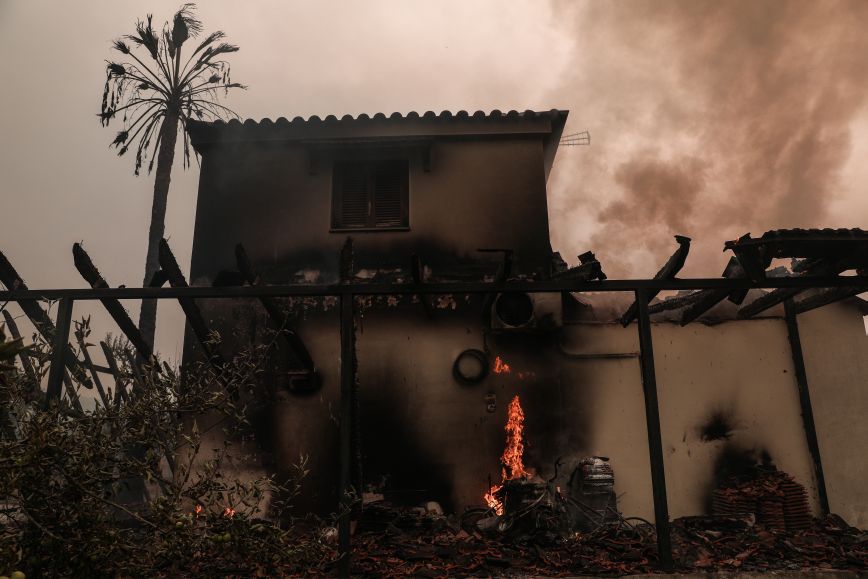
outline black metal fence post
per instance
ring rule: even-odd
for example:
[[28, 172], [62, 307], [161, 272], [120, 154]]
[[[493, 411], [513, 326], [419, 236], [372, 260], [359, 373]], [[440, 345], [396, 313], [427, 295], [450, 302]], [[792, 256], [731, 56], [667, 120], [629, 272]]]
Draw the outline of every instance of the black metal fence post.
[[821, 458], [809, 389], [795, 308], [793, 301], [789, 299], [784, 302], [785, 316], [799, 396], [801, 414], [809, 451], [811, 455], [820, 506], [823, 514], [828, 514], [830, 509]]
[[60, 299], [55, 326], [55, 332], [53, 338], [53, 346], [48, 379], [46, 396], [43, 409], [47, 410], [53, 400], [59, 401], [61, 397], [61, 389], [66, 368], [65, 359], [68, 343], [74, 299], [68, 297]]
[[341, 327], [340, 334], [341, 344], [340, 365], [341, 395], [340, 408], [339, 457], [339, 521], [338, 530], [340, 559], [339, 564], [339, 573], [341, 577], [349, 577], [350, 567], [350, 519], [352, 504], [350, 493], [351, 460], [352, 417], [353, 411], [352, 402], [352, 394], [355, 377], [354, 358], [355, 341], [354, 320], [354, 306], [355, 296], [348, 292], [340, 295]]
[[671, 547], [670, 525], [667, 500], [662, 442], [651, 330], [647, 299], [648, 293], [646, 289], [639, 289], [634, 293], [637, 305], [641, 368], [651, 471], [653, 498], [658, 550], [661, 567], [667, 571], [673, 570], [673, 559]]

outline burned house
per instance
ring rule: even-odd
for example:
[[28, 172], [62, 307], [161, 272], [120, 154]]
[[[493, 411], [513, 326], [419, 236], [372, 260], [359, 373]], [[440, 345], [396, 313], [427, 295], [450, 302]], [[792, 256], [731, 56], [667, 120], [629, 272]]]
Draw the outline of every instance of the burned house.
[[[331, 283], [352, 280], [391, 284], [575, 277], [588, 280], [605, 278], [591, 253], [570, 269], [550, 247], [546, 185], [568, 112], [430, 113], [190, 124], [191, 139], [202, 160], [190, 279], [193, 285]], [[410, 505], [434, 499], [455, 512], [482, 502], [503, 477], [504, 427], [517, 396], [523, 413], [523, 465], [537, 476], [570, 486], [572, 473], [595, 456], [609, 457], [620, 511], [651, 518], [652, 501], [636, 329], [617, 323], [633, 298], [614, 295], [505, 293], [497, 295], [381, 295], [359, 300], [356, 317], [358, 402], [354, 449], [359, 467], [354, 476], [358, 486]], [[706, 512], [721, 468], [732, 454], [765, 457], [808, 489], [810, 508], [819, 513], [820, 498], [812, 452], [806, 439], [793, 345], [782, 305], [740, 320], [733, 304], [723, 301], [683, 328], [667, 307], [657, 307], [653, 329], [670, 513], [675, 517]], [[309, 509], [333, 510], [336, 498], [340, 353], [338, 312], [329, 298], [275, 300], [293, 337], [274, 351], [267, 376], [270, 398], [255, 405], [256, 455], [242, 467], [253, 472], [287, 473], [300, 454], [308, 455], [311, 473], [299, 502]], [[853, 524], [866, 525], [868, 461], [847, 449], [854, 436], [866, 440], [868, 344], [857, 297], [800, 316], [801, 346], [811, 392], [829, 503]], [[208, 324], [221, 332], [226, 349], [263, 339], [273, 321], [259, 302], [216, 299], [199, 303]]]

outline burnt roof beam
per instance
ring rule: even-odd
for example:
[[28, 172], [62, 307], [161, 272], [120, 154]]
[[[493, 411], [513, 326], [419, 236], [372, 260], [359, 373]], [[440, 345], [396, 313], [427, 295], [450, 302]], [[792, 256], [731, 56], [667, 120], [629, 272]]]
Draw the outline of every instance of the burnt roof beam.
[[[193, 332], [210, 362], [218, 369], [222, 369], [224, 362], [221, 355], [213, 348], [209, 337], [210, 333], [201, 312], [193, 299], [188, 297], [179, 297], [178, 301]], [[160, 267], [165, 274], [172, 288], [185, 288], [189, 286], [166, 240], [160, 239], [158, 255]]]
[[[852, 297], [868, 290], [868, 286], [859, 286], [855, 287], [834, 288], [808, 296], [803, 299], [798, 301], [794, 301], [793, 308], [794, 313], [799, 314], [845, 299]], [[868, 270], [861, 270], [858, 272], [860, 276], [868, 276]]]
[[[100, 301], [121, 330], [136, 349], [140, 357], [145, 360], [150, 360], [152, 356], [152, 350], [145, 341], [138, 328], [129, 316], [122, 304], [117, 299], [107, 298]], [[110, 287], [98, 270], [88, 254], [79, 243], [74, 243], [72, 249], [75, 267], [84, 279], [94, 288], [106, 288]]]
[[[259, 300], [269, 317], [279, 330], [278, 336], [284, 340], [305, 370], [312, 373], [316, 371], [314, 363], [310, 354], [303, 342], [296, 332], [286, 327], [289, 316], [281, 308], [274, 298], [260, 296]], [[236, 262], [240, 272], [245, 281], [252, 286], [257, 286], [261, 284], [261, 279], [252, 264], [243, 245], [239, 242], [235, 249]]]
[[[728, 297], [731, 302], [739, 304], [743, 301], [746, 296], [748, 290], [738, 290], [717, 289], [713, 290], [707, 290], [704, 296], [693, 304], [683, 312], [679, 323], [683, 326], [693, 321], [706, 312]], [[728, 263], [723, 273], [722, 277], [729, 279], [741, 279], [746, 277], [746, 273], [740, 263], [737, 257], [732, 257]]]
[[[56, 330], [54, 324], [42, 307], [36, 301], [20, 300], [17, 303], [33, 324], [36, 329], [48, 343], [54, 343]], [[11, 291], [27, 291], [28, 287], [4, 254], [0, 251], [0, 281]], [[63, 363], [76, 380], [87, 388], [92, 388], [90, 380], [86, 375], [73, 351], [72, 347], [67, 343], [63, 355]]]
[[[779, 288], [762, 296], [739, 309], [738, 318], [746, 319], [754, 316], [797, 295], [806, 290], [803, 288]], [[819, 260], [803, 266], [803, 273], [800, 277], [811, 277], [836, 275], [846, 270], [847, 266], [840, 261], [832, 262], [825, 260]]]
[[[673, 279], [683, 267], [689, 252], [691, 239], [685, 236], [676, 235], [675, 238], [679, 245], [678, 249], [673, 253], [661, 269], [654, 276], [654, 280]], [[635, 300], [622, 316], [620, 322], [625, 327], [631, 323], [637, 316], [639, 305]], [[642, 294], [648, 301], [646, 304], [658, 294], [660, 290], [650, 290]]]

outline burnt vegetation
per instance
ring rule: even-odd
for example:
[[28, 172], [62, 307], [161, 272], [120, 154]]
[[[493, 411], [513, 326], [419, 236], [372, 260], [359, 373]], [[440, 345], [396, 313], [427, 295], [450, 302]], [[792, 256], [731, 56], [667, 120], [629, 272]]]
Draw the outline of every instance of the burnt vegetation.
[[[178, 370], [156, 360], [140, 365], [128, 343], [106, 339], [108, 362], [114, 371], [112, 377], [98, 380], [100, 398], [92, 400], [77, 395], [90, 386], [70, 378], [65, 396], [44, 406], [45, 394], [40, 387], [52, 360], [49, 344], [36, 334], [28, 347], [22, 338], [7, 340], [0, 332], [0, 397], [3, 409], [0, 442], [0, 570], [24, 569], [29, 576], [58, 577], [108, 576], [126, 577], [248, 573], [257, 574], [302, 574], [309, 565], [327, 566], [337, 555], [328, 540], [297, 541], [299, 528], [287, 511], [307, 473], [306, 458], [300, 456], [292, 476], [278, 480], [276, 476], [237, 477], [234, 462], [242, 458], [236, 447], [251, 435], [248, 410], [219, 387], [215, 389], [216, 371], [208, 362], [192, 363]], [[239, 353], [223, 366], [242, 393], [257, 391], [265, 357], [262, 345]], [[88, 321], [75, 324], [81, 349], [92, 347]], [[327, 523], [308, 520], [304, 528], [318, 538], [327, 536], [314, 531]], [[226, 442], [214, 445], [208, 433], [224, 430]], [[26, 371], [14, 362], [27, 360]]]

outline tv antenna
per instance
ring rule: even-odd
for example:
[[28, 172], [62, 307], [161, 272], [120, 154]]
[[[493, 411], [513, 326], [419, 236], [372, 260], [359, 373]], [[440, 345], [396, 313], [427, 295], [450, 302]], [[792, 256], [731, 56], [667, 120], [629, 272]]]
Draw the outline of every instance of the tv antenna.
[[590, 146], [590, 135], [588, 131], [583, 131], [563, 136], [562, 137], [559, 143], [560, 146]]

